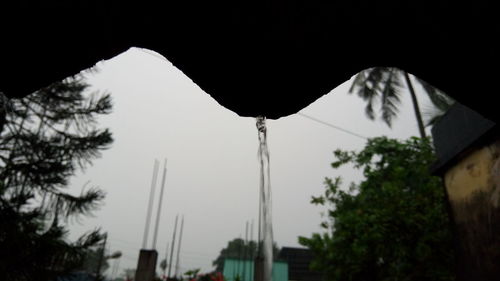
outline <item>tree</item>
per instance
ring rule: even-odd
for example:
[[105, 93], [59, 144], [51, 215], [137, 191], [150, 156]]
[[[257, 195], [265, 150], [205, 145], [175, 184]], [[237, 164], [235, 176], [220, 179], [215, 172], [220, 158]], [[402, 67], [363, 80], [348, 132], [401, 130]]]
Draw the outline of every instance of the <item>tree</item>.
[[110, 254], [104, 249], [105, 245], [95, 245], [97, 246], [90, 247], [84, 250], [84, 254], [83, 263], [79, 269], [79, 270], [90, 273], [95, 273], [99, 267], [99, 272], [105, 272], [110, 266], [109, 261], [115, 259], [119, 259], [122, 255], [122, 251], [116, 251]]
[[96, 245], [85, 250], [84, 262], [80, 268], [80, 270], [90, 273], [95, 273], [98, 267], [100, 262], [100, 272], [105, 272], [110, 266], [107, 258], [105, 253], [103, 253], [104, 249], [101, 245]]
[[[356, 75], [349, 91], [351, 93], [356, 90], [358, 95], [367, 102], [365, 109], [366, 114], [370, 120], [375, 120], [374, 104], [380, 99], [382, 119], [390, 128], [393, 118], [397, 117], [398, 107], [400, 100], [400, 89], [404, 86], [400, 79], [404, 79], [411, 96], [415, 114], [421, 138], [426, 137], [423, 118], [413, 85], [409, 74], [405, 71], [389, 67], [376, 67], [362, 71]], [[454, 101], [443, 93], [426, 82], [417, 78], [417, 80], [422, 86], [434, 106], [434, 109], [427, 123], [428, 127], [436, 123], [439, 119], [454, 102]]]
[[[254, 259], [257, 255], [258, 250], [256, 241], [250, 241], [246, 242], [240, 238], [236, 238], [228, 242], [227, 246], [221, 250], [219, 256], [213, 262], [213, 266], [216, 266], [216, 271], [221, 272], [223, 269], [224, 259], [228, 258], [239, 259]], [[273, 252], [273, 256], [276, 257], [279, 252], [278, 246], [274, 242]]]
[[105, 195], [101, 188], [84, 186], [80, 195], [74, 195], [64, 190], [68, 185], [68, 179], [79, 169], [83, 169], [91, 164], [93, 159], [100, 156], [100, 151], [109, 147], [112, 142], [111, 132], [97, 128], [97, 116], [110, 113], [112, 105], [109, 94], [84, 96], [84, 92], [88, 86], [81, 77], [76, 77], [52, 85], [23, 99], [8, 101], [4, 106], [3, 129], [0, 133], [0, 248], [2, 252], [0, 256], [0, 275], [3, 280], [52, 280], [81, 266], [87, 250], [101, 242], [104, 236], [97, 230], [90, 231], [74, 242], [67, 241], [67, 224], [70, 219], [76, 219], [92, 214], [99, 206]]
[[313, 204], [329, 206], [327, 218], [321, 225], [327, 232], [321, 234], [317, 233], [308, 238], [300, 237], [299, 242], [312, 250], [315, 257], [310, 267], [326, 274], [326, 280], [408, 280], [453, 280], [454, 255], [450, 222], [445, 206], [445, 194], [440, 178], [432, 176], [429, 171], [429, 167], [435, 159], [430, 143], [427, 139], [412, 138], [404, 142], [381, 137], [369, 140], [365, 148], [360, 153], [335, 150], [336, 161], [331, 164], [334, 169], [350, 163], [363, 171], [364, 179], [358, 184], [353, 183], [347, 191], [342, 190], [341, 178], [326, 179], [326, 188], [324, 194], [312, 199]]
[[185, 272], [184, 275], [188, 277], [187, 278], [191, 279], [195, 279], [198, 274], [199, 273], [201, 269], [199, 268], [195, 268], [197, 269], [192, 269]]
[[124, 269], [124, 274], [123, 274], [125, 278], [125, 280], [130, 281], [128, 280], [133, 280], [134, 277], [135, 279], [136, 269], [134, 268], [127, 268], [129, 269]]
[[162, 259], [159, 266], [162, 270], [164, 275], [165, 275], [165, 272], [167, 268], [167, 261], [166, 259]]

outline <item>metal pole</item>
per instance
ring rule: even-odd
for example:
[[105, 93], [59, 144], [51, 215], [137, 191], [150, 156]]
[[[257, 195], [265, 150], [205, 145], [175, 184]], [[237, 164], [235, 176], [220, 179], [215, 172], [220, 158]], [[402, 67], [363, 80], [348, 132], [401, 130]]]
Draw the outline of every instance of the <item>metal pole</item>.
[[[254, 221], [252, 218], [250, 229], [250, 242], [253, 242], [254, 225]], [[251, 250], [251, 257], [253, 260], [254, 256], [254, 252], [255, 251]]]
[[153, 239], [152, 249], [156, 248], [157, 237], [161, 212], [163, 197], [164, 190], [166, 177], [167, 169], [167, 159], [165, 159], [161, 186], [159, 202], [158, 206], [156, 219], [155, 228]]
[[157, 180], [158, 166], [159, 165], [158, 160], [155, 159], [153, 173], [151, 185], [150, 194], [146, 218], [146, 222], [144, 234], [143, 239], [143, 243], [142, 248], [145, 249], [147, 245], [147, 241], [149, 234], [149, 229], [153, 202], [156, 183]]
[[170, 261], [168, 271], [167, 278], [171, 277], [170, 276], [172, 263], [173, 253], [175, 245], [175, 238], [177, 227], [178, 215], [176, 215], [175, 223], [174, 228], [173, 236], [172, 241], [172, 246], [170, 254]]
[[179, 237], [179, 242], [177, 250], [176, 267], [175, 271], [175, 275], [173, 276], [177, 277], [178, 272], [179, 268], [180, 253], [182, 238], [183, 234], [184, 216], [185, 215], [182, 215], [181, 224], [180, 232]]
[[244, 248], [244, 240], [242, 239], [242, 235], [240, 234], [239, 238], [242, 242], [240, 245], [238, 252], [238, 256], [237, 271], [238, 272], [237, 275], [238, 276], [240, 277], [240, 280], [244, 280], [242, 278], [242, 266], [244, 266], [244, 264], [242, 264], [242, 260]]
[[168, 266], [168, 261], [169, 263], [168, 259], [167, 261], [169, 248], [169, 243], [167, 242], [166, 250], [165, 255], [165, 268], [163, 270], [163, 275], [165, 278], [166, 280], [166, 270]]
[[[250, 245], [253, 241], [255, 243], [253, 240], [254, 226], [254, 221], [253, 218], [251, 222], [250, 239]], [[253, 250], [250, 246], [250, 252], [251, 250], [250, 256], [253, 263], [254, 261], [255, 256], [254, 255], [255, 253], [254, 248]], [[254, 280], [254, 270], [250, 270], [250, 280]], [[255, 267], [255, 264], [254, 265]]]
[[261, 236], [262, 212], [262, 205], [263, 183], [263, 179], [261, 176], [261, 182], [259, 192], [259, 207], [258, 220], [257, 247], [257, 257], [261, 257], [261, 246], [260, 248], [261, 240]]
[[245, 239], [243, 257], [243, 276], [242, 280], [246, 281], [247, 280], [246, 275], [247, 262], [248, 254], [248, 246], [249, 248], [248, 241], [248, 237], [249, 223], [250, 222], [246, 221], [245, 234]]

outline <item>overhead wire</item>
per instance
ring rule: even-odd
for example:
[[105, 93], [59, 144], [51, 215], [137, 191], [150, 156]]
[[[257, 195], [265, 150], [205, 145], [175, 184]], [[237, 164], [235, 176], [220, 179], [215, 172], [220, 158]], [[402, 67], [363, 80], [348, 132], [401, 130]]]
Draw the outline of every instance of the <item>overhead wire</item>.
[[[298, 111], [297, 115], [307, 118], [314, 121], [330, 127], [343, 132], [359, 138], [367, 140], [368, 138], [364, 136], [346, 129], [340, 127], [330, 123], [305, 114]], [[139, 50], [149, 55], [153, 56], [162, 60], [168, 61], [167, 59], [161, 56], [156, 53], [154, 53], [149, 50], [142, 48], [136, 48]]]
[[298, 112], [297, 115], [301, 116], [322, 124], [343, 132], [359, 138], [367, 140], [368, 138], [366, 137], [351, 131], [340, 127], [335, 125], [321, 120], [311, 116], [305, 114], [300, 112]]

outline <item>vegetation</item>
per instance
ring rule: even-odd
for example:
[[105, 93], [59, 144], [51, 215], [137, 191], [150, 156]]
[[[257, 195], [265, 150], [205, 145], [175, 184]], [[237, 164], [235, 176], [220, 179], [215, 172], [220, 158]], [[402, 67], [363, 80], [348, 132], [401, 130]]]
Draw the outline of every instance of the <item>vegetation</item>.
[[[220, 254], [213, 262], [213, 266], [215, 266], [217, 272], [223, 271], [224, 259], [228, 258], [239, 259], [253, 259], [257, 256], [258, 252], [257, 243], [256, 241], [250, 241], [246, 242], [240, 238], [236, 238], [230, 241], [229, 241], [227, 246], [221, 250]], [[274, 243], [273, 252], [275, 258], [279, 252], [278, 246]]]
[[91, 273], [95, 273], [100, 266], [100, 272], [105, 272], [110, 266], [102, 245], [97, 245], [97, 246], [89, 248], [85, 250], [85, 255], [84, 260], [82, 265], [79, 269], [83, 271]]
[[219, 272], [215, 272], [213, 273], [199, 274], [194, 278], [190, 279], [190, 281], [225, 281], [224, 276]]
[[302, 237], [298, 238], [301, 244], [310, 248], [315, 253], [315, 258], [311, 265], [313, 269], [324, 272], [327, 280], [406, 280], [453, 280], [454, 255], [449, 221], [445, 206], [445, 194], [440, 178], [431, 175], [429, 168], [435, 159], [430, 143], [427, 139], [412, 138], [404, 142], [382, 137], [369, 140], [365, 148], [360, 153], [335, 150], [336, 161], [331, 164], [334, 169], [349, 164], [362, 171], [365, 179], [358, 184], [353, 183], [347, 191], [342, 190], [341, 177], [326, 180], [326, 188], [323, 195], [311, 198], [313, 204], [329, 207], [327, 218], [321, 225], [327, 231], [321, 234], [317, 233], [308, 238]]
[[109, 147], [112, 142], [111, 132], [97, 128], [97, 116], [111, 112], [111, 100], [109, 95], [98, 95], [83, 96], [88, 86], [78, 77], [54, 84], [23, 99], [2, 102], [0, 142], [0, 250], [0, 274], [2, 280], [52, 280], [82, 266], [87, 250], [99, 244], [104, 236], [97, 230], [90, 231], [74, 242], [69, 242], [67, 238], [67, 225], [70, 219], [78, 219], [92, 214], [99, 206], [105, 195], [103, 191], [96, 187], [84, 188], [79, 195], [70, 194], [67, 190], [69, 178], [79, 169], [83, 169], [91, 164], [93, 159], [100, 156], [100, 151]]
[[[387, 67], [376, 67], [362, 71], [355, 76], [353, 83], [348, 93], [356, 91], [359, 96], [367, 102], [365, 109], [366, 114], [369, 119], [374, 120], [375, 116], [374, 104], [379, 101], [381, 116], [384, 122], [390, 127], [393, 119], [397, 116], [400, 99], [400, 92], [405, 84], [410, 93], [419, 129], [420, 135], [422, 138], [426, 137], [422, 115], [410, 75], [406, 72], [395, 68]], [[416, 78], [430, 99], [434, 107], [427, 121], [427, 126], [433, 126], [454, 102], [451, 98], [421, 79]], [[401, 80], [404, 79], [404, 84]]]
[[190, 279], [195, 279], [196, 277], [199, 273], [201, 269], [200, 268], [196, 268], [196, 269], [189, 270], [184, 273], [185, 276]]

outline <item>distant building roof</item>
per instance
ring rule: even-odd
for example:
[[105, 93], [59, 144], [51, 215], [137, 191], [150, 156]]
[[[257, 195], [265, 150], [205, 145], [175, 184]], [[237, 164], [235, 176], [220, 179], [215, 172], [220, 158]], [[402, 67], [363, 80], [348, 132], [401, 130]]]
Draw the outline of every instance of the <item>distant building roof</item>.
[[289, 280], [298, 281], [320, 281], [323, 279], [321, 273], [310, 270], [309, 265], [313, 259], [313, 255], [312, 251], [306, 248], [302, 248], [282, 247], [280, 252], [278, 256], [278, 259], [286, 261], [288, 265], [288, 270]]
[[485, 118], [473, 110], [459, 103], [455, 103], [441, 119], [433, 126], [432, 131], [433, 140], [438, 160], [432, 167], [434, 173], [440, 175], [450, 166], [454, 165], [462, 154], [479, 143], [488, 139], [493, 135], [498, 135], [498, 128], [494, 122]]

